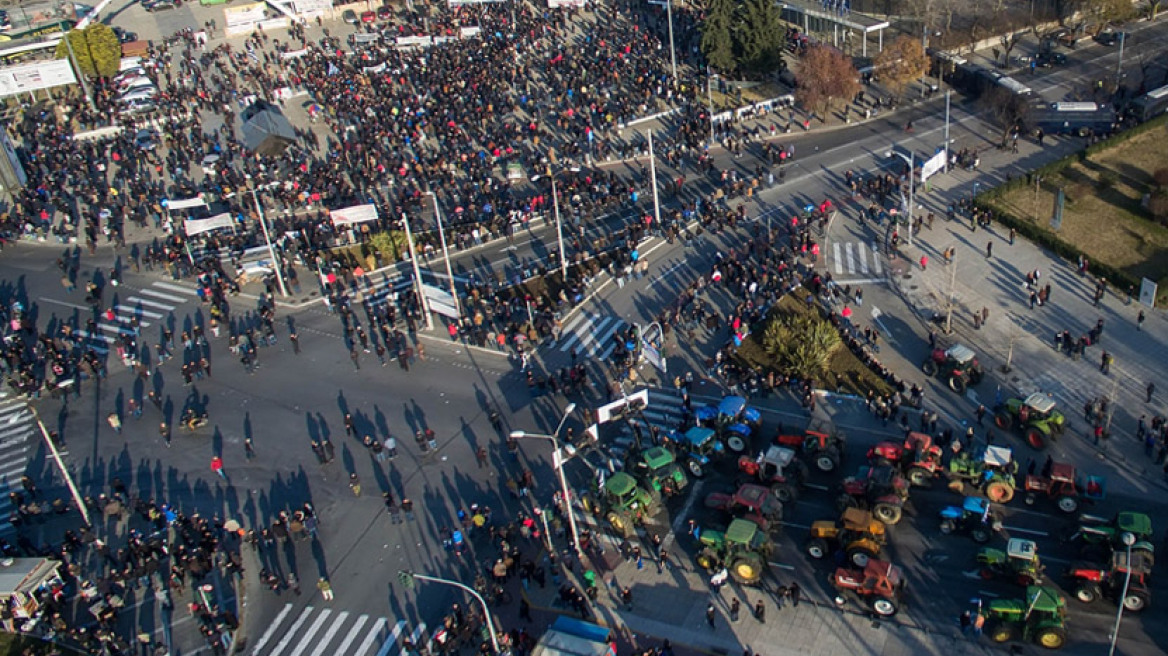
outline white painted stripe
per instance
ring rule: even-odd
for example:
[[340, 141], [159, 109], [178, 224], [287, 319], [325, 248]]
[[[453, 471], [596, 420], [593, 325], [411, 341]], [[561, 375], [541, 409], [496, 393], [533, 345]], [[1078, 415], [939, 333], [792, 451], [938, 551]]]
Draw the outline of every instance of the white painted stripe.
[[846, 257], [848, 272], [851, 274], [856, 272], [854, 251], [852, 242], [846, 243], [844, 248]]
[[570, 351], [582, 338], [580, 332], [587, 332], [588, 328], [593, 327], [592, 321], [594, 317], [590, 316], [586, 313], [582, 312], [561, 331], [561, 340], [560, 350], [566, 352]]
[[102, 334], [92, 334], [87, 331], [79, 330], [74, 333], [93, 340], [104, 341], [108, 343], [112, 343], [116, 340], [110, 336]]
[[595, 330], [584, 338], [581, 342], [582, 346], [582, 350], [591, 355], [596, 353], [600, 349], [605, 348], [605, 344], [609, 343], [613, 335], [624, 325], [624, 321], [610, 317], [605, 317]]
[[866, 278], [864, 279], [839, 279], [835, 280], [837, 285], [849, 285], [872, 284], [887, 284], [887, 280], [883, 278]]
[[151, 286], [158, 287], [173, 291], [177, 291], [192, 296], [196, 296], [197, 292], [195, 289], [165, 282], [156, 282]]
[[600, 321], [592, 325], [592, 329], [586, 332], [582, 335], [577, 335], [580, 341], [578, 350], [586, 354], [590, 354], [597, 344], [597, 336], [601, 334], [609, 325], [619, 325], [620, 321], [611, 316], [604, 316]]
[[292, 604], [288, 603], [282, 611], [277, 616], [255, 646], [252, 651], [253, 656], [260, 654], [262, 649], [270, 640], [282, 622], [292, 609]]
[[882, 272], [882, 267], [880, 261], [880, 251], [879, 244], [874, 242], [872, 246], [873, 258], [873, 273], [879, 276]]
[[[348, 654], [347, 649], [355, 640], [360, 630], [369, 618], [369, 615], [360, 615], [354, 625], [350, 630], [343, 641], [333, 653], [340, 654]], [[318, 649], [317, 653], [314, 653], [313, 656], [322, 656], [322, 650]], [[378, 624], [384, 624], [385, 620], [383, 617]], [[374, 633], [378, 632], [380, 629], [375, 626]]]
[[161, 319], [164, 315], [154, 312], [147, 311], [143, 309], [132, 306], [124, 305], [118, 305], [114, 307], [115, 311], [119, 313], [125, 313], [128, 315], [127, 319], [134, 317], [144, 316], [154, 319]]
[[125, 302], [132, 304], [140, 304], [144, 306], [170, 311], [174, 309], [174, 306], [156, 302], [136, 297], [128, 297]]
[[285, 633], [282, 639], [276, 646], [267, 656], [279, 656], [283, 651], [294, 639], [301, 626], [308, 618], [312, 613], [314, 609], [312, 606], [307, 606], [298, 617], [291, 627]]
[[331, 609], [323, 609], [301, 639], [300, 638], [299, 644], [295, 650], [289, 656], [299, 656], [309, 647], [309, 643], [323, 624], [331, 614]]
[[[407, 626], [407, 622], [401, 621], [395, 628], [395, 632], [393, 636], [385, 642], [377, 653], [377, 656], [387, 656], [392, 650], [398, 646], [398, 639], [401, 630]], [[426, 627], [425, 623], [420, 623], [411, 635], [411, 640], [415, 646], [419, 646], [419, 636], [424, 633]]]
[[567, 324], [562, 327], [562, 334], [574, 333], [583, 325], [588, 323], [590, 324], [593, 317], [587, 312], [582, 312], [571, 319]]
[[[349, 614], [349, 611], [342, 611], [337, 616], [321, 639], [316, 648], [310, 656], [322, 656], [325, 650], [341, 627], [345, 622]], [[368, 615], [362, 615], [356, 625], [354, 630], [358, 629], [364, 622]], [[343, 653], [339, 651], [332, 653]]]
[[611, 339], [607, 342], [608, 346], [603, 352], [599, 354], [598, 358], [601, 360], [607, 360], [612, 354], [615, 350], [616, 346], [616, 341]]
[[175, 302], [180, 304], [185, 303], [187, 299], [169, 294], [150, 289], [144, 289], [139, 292], [142, 294]]
[[832, 243], [833, 249], [833, 261], [835, 264], [835, 274], [843, 274], [841, 250], [839, 242]]
[[[364, 656], [372, 646], [377, 639], [382, 629], [387, 623], [386, 618], [379, 618], [372, 629], [367, 635], [355, 652], [353, 652], [353, 656]], [[406, 625], [405, 621], [399, 621], [388, 640], [396, 642], [397, 638], [401, 633]]]
[[865, 275], [869, 273], [869, 269], [868, 260], [866, 254], [866, 248], [863, 242], [861, 242], [856, 244], [856, 246], [861, 273]]

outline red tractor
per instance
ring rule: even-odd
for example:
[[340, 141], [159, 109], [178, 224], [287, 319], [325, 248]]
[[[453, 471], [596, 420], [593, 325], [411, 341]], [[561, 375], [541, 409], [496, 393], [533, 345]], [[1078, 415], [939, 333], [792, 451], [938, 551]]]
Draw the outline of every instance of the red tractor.
[[895, 466], [888, 464], [861, 467], [856, 476], [845, 478], [842, 484], [842, 493], [837, 499], [837, 508], [841, 513], [849, 507], [857, 507], [863, 509], [870, 509], [875, 517], [886, 525], [896, 525], [903, 517], [903, 507], [909, 496], [909, 483]]
[[889, 441], [880, 442], [869, 450], [867, 456], [870, 464], [891, 464], [896, 465], [913, 486], [928, 487], [934, 478], [940, 475], [943, 471], [941, 447], [934, 444], [930, 435], [911, 431], [902, 444]]
[[835, 600], [838, 606], [846, 602], [845, 593], [851, 593], [868, 604], [877, 615], [888, 617], [895, 615], [904, 599], [905, 579], [902, 569], [888, 562], [872, 558], [863, 569], [838, 568], [833, 575], [831, 582], [837, 593]]
[[708, 508], [725, 512], [735, 517], [742, 518], [752, 521], [764, 530], [769, 532], [778, 526], [783, 516], [783, 505], [773, 493], [771, 489], [758, 484], [743, 484], [734, 493], [716, 492], [707, 495], [704, 505]]
[[975, 356], [974, 352], [969, 348], [959, 344], [955, 344], [947, 349], [935, 348], [922, 365], [923, 372], [929, 376], [939, 375], [947, 380], [948, 387], [960, 395], [971, 385], [978, 385], [984, 377], [984, 371]]
[[1104, 499], [1106, 492], [1106, 478], [1099, 475], [1084, 475], [1071, 464], [1054, 462], [1047, 476], [1030, 474], [1026, 476], [1025, 483], [1026, 496], [1025, 501], [1027, 505], [1033, 505], [1039, 497], [1046, 497], [1054, 501], [1059, 510], [1068, 514], [1077, 512], [1083, 503], [1092, 503]]
[[[1133, 549], [1129, 554], [1132, 562], [1128, 563], [1129, 553], [1126, 549], [1113, 551], [1110, 562], [1103, 564], [1079, 562], [1071, 564], [1066, 576], [1075, 583], [1074, 595], [1081, 603], [1089, 604], [1101, 598], [1105, 598], [1122, 603], [1124, 609], [1130, 612], [1141, 612], [1151, 604], [1150, 576], [1154, 563], [1154, 558], [1150, 543], [1136, 543], [1144, 548]], [[1130, 583], [1126, 578], [1130, 569]]]
[[797, 434], [788, 434], [781, 432], [774, 440], [775, 445], [789, 448], [798, 452], [811, 461], [819, 471], [826, 473], [834, 472], [839, 466], [846, 450], [846, 436], [837, 431], [829, 420], [812, 420], [804, 432]]
[[802, 462], [795, 459], [795, 452], [789, 448], [772, 445], [756, 457], [740, 456], [738, 463], [739, 471], [751, 478], [752, 482], [757, 482], [770, 487], [777, 499], [783, 503], [792, 503], [797, 499], [800, 489], [805, 486], [808, 473], [807, 466]]

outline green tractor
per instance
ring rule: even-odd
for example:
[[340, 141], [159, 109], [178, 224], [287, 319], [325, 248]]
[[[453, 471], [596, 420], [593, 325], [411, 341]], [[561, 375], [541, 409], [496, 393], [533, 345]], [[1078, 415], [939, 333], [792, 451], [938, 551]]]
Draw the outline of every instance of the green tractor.
[[725, 531], [711, 530], [702, 530], [699, 538], [702, 548], [696, 558], [696, 563], [708, 571], [716, 571], [725, 567], [732, 578], [739, 583], [751, 585], [759, 582], [766, 570], [769, 556], [774, 547], [766, 532], [749, 519], [733, 519]]
[[988, 603], [986, 614], [986, 633], [993, 642], [1002, 643], [1018, 640], [1034, 643], [1048, 649], [1061, 649], [1067, 642], [1066, 617], [1066, 601], [1055, 588], [1033, 585], [1026, 588], [1026, 599], [995, 599]]
[[1045, 449], [1051, 440], [1057, 439], [1066, 429], [1066, 420], [1063, 414], [1055, 409], [1055, 402], [1050, 395], [1036, 392], [1023, 399], [1012, 398], [996, 408], [994, 420], [998, 428], [1008, 431], [1017, 426], [1024, 432], [1026, 442], [1033, 448], [1039, 450]]
[[1154, 535], [1151, 518], [1146, 514], [1132, 511], [1118, 512], [1112, 519], [1085, 514], [1080, 516], [1081, 523], [1071, 531], [1064, 535], [1063, 541], [1080, 545], [1081, 556], [1089, 560], [1100, 562], [1108, 560], [1110, 550], [1122, 550], [1126, 548], [1122, 540], [1124, 533], [1131, 534], [1135, 539], [1133, 550], [1146, 549], [1152, 552]]
[[991, 445], [978, 452], [963, 451], [954, 456], [948, 463], [947, 474], [950, 480], [949, 487], [955, 491], [963, 493], [967, 483], [993, 502], [1003, 504], [1008, 503], [1015, 496], [1018, 464], [1012, 457], [1011, 448]]
[[639, 452], [635, 452], [630, 460], [631, 470], [637, 478], [646, 483], [652, 488], [667, 497], [673, 496], [680, 493], [688, 484], [688, 478], [671, 451], [661, 446], [654, 446]]
[[995, 548], [983, 547], [977, 552], [976, 559], [981, 567], [979, 571], [981, 578], [986, 579], [1001, 578], [1025, 587], [1042, 583], [1045, 569], [1038, 556], [1036, 542], [1017, 538], [1010, 538], [1005, 551]]
[[604, 483], [597, 511], [605, 516], [606, 520], [615, 532], [625, 538], [635, 535], [636, 527], [657, 513], [660, 507], [660, 495], [655, 491], [650, 491], [638, 485], [632, 476], [623, 472], [616, 472], [608, 477]]

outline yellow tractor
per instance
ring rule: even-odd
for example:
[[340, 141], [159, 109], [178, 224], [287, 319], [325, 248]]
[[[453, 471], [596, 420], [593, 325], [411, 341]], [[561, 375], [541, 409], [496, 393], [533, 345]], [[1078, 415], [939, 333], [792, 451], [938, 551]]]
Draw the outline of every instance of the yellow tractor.
[[869, 561], [877, 557], [886, 542], [886, 528], [883, 523], [873, 518], [872, 514], [868, 511], [852, 507], [845, 509], [838, 521], [824, 520], [817, 521], [812, 524], [806, 550], [809, 556], [816, 559], [824, 559], [841, 550], [846, 554], [848, 560], [857, 567], [864, 568]]

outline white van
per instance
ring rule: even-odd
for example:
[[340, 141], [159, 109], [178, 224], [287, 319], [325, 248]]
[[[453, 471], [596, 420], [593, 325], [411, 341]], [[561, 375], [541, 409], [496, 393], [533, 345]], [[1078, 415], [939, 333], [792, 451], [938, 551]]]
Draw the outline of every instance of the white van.
[[153, 88], [144, 88], [130, 92], [119, 97], [119, 102], [124, 105], [128, 105], [140, 101], [154, 101], [158, 95], [157, 89]]

